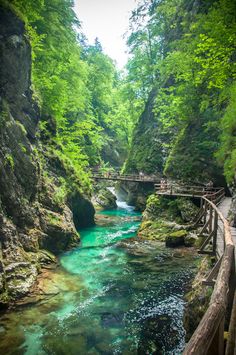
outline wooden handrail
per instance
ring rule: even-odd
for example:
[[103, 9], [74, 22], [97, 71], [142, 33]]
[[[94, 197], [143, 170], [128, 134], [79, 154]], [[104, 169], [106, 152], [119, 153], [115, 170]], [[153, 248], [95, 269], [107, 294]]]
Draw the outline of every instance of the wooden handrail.
[[204, 186], [195, 185], [186, 185], [186, 186], [178, 184], [166, 182], [164, 185], [161, 183], [155, 183], [155, 190], [158, 194], [169, 195], [184, 195], [188, 196], [197, 197], [205, 196], [209, 198], [209, 200], [216, 202], [216, 205], [221, 200], [225, 193], [225, 191], [223, 187], [216, 187], [208, 188]]
[[114, 180], [124, 180], [138, 182], [150, 182], [155, 183], [161, 180], [160, 179], [160, 178], [156, 176], [141, 175], [127, 174], [123, 174], [108, 172], [106, 173], [92, 173], [92, 178], [95, 179]]
[[[186, 186], [168, 183], [164, 184], [155, 184], [156, 193], [162, 195], [170, 195], [196, 197], [201, 198], [201, 208], [197, 217], [197, 223], [203, 219], [203, 226], [200, 233], [207, 230], [209, 234], [199, 252], [204, 254], [217, 255], [216, 244], [217, 239], [218, 221], [222, 221], [223, 231], [223, 246], [222, 255], [218, 255], [221, 259], [215, 266], [211, 272], [211, 276], [219, 272], [215, 282], [207, 280], [203, 283], [208, 284], [213, 284], [214, 288], [208, 308], [191, 338], [185, 348], [183, 354], [186, 355], [220, 355], [224, 354], [224, 324], [228, 305], [232, 306], [235, 289], [235, 270], [234, 245], [229, 224], [217, 207], [219, 203], [225, 195], [225, 191], [223, 187], [218, 187], [209, 189], [198, 186]], [[226, 355], [229, 355], [233, 345], [235, 348], [235, 341], [232, 334], [229, 334], [230, 341], [230, 345], [226, 345]], [[204, 250], [207, 245], [212, 239], [212, 251]], [[232, 325], [229, 329], [234, 329], [236, 325]], [[235, 322], [233, 315], [231, 322]]]
[[222, 221], [224, 229], [224, 251], [222, 260], [208, 308], [194, 333], [185, 348], [183, 355], [191, 355], [189, 354], [199, 355], [214, 354], [219, 355], [224, 353], [224, 323], [227, 305], [229, 301], [229, 292], [231, 287], [235, 286], [230, 284], [230, 279], [232, 275], [232, 270], [234, 270], [235, 259], [234, 258], [234, 244], [233, 242], [229, 224], [222, 214], [213, 202], [203, 195], [202, 198], [215, 212], [220, 220]]

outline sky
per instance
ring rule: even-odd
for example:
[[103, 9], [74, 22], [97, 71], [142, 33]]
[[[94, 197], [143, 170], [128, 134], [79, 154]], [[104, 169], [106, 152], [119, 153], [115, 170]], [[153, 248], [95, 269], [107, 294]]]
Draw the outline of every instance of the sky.
[[116, 61], [117, 65], [120, 69], [126, 64], [128, 58], [127, 49], [124, 38], [121, 38], [128, 29], [129, 23], [129, 17], [132, 11], [136, 6], [136, 0], [75, 0], [75, 11], [82, 25], [82, 31], [88, 39], [90, 44], [94, 44], [94, 40], [97, 36], [102, 45], [104, 52], [109, 55], [112, 59]]

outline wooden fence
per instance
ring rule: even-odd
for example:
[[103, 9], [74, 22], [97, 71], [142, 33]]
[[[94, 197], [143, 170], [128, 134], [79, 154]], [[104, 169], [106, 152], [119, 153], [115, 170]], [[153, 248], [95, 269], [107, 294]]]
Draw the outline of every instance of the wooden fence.
[[[200, 234], [205, 235], [205, 239], [198, 253], [216, 255], [216, 262], [213, 268], [203, 283], [214, 287], [208, 308], [198, 326], [184, 350], [183, 355], [233, 355], [235, 350], [236, 320], [236, 297], [234, 297], [235, 291], [235, 266], [234, 245], [229, 224], [220, 211], [217, 206], [224, 196], [224, 188], [204, 188], [197, 186], [184, 186], [167, 183], [155, 185], [157, 195], [168, 195], [192, 197], [197, 197], [201, 199], [201, 204], [199, 212], [194, 221], [196, 227], [201, 226]], [[224, 335], [225, 330], [227, 331], [228, 339], [225, 346]]]
[[[225, 349], [224, 340], [224, 331], [233, 327], [233, 317], [235, 310], [232, 311], [233, 305], [233, 300], [235, 289], [235, 268], [234, 245], [231, 234], [229, 225], [227, 221], [214, 203], [206, 197], [201, 196], [203, 212], [202, 219], [204, 224], [200, 233], [207, 231], [208, 235], [205, 240], [199, 252], [216, 255], [217, 261], [214, 267], [211, 271], [206, 280], [202, 281], [207, 285], [214, 285], [214, 287], [209, 306], [201, 321], [187, 345], [184, 351], [184, 355], [194, 354], [215, 355], [221, 355], [225, 353], [227, 355], [233, 354], [232, 350], [235, 346], [235, 340], [231, 331], [229, 331], [229, 336]], [[222, 254], [219, 250], [217, 254], [217, 236], [222, 238], [223, 243]], [[230, 325], [226, 324], [227, 312], [231, 313], [231, 320]], [[205, 248], [209, 242], [212, 246], [212, 250], [208, 252]], [[219, 220], [223, 224], [222, 233], [219, 233]], [[212, 200], [217, 201], [219, 194]]]

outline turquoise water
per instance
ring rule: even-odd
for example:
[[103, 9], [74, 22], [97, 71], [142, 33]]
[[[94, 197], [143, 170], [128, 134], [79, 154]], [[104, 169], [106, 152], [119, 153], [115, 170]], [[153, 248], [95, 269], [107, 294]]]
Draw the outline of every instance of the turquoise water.
[[0, 319], [0, 353], [9, 354], [25, 354], [29, 355], [40, 354], [108, 354], [180, 354], [184, 346], [183, 312], [184, 308], [183, 296], [195, 270], [193, 255], [182, 250], [176, 251], [165, 248], [161, 243], [139, 240], [135, 237], [140, 221], [140, 215], [124, 203], [120, 203], [117, 210], [105, 211], [98, 213], [98, 225], [81, 231], [81, 245], [76, 249], [62, 255], [60, 259], [61, 266], [55, 271], [47, 276], [43, 283], [46, 296], [41, 298], [37, 303], [6, 314]]

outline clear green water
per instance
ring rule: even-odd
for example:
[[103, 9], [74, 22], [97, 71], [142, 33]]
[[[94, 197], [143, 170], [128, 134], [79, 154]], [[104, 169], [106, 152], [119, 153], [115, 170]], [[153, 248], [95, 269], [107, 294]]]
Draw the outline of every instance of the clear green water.
[[184, 345], [183, 312], [184, 306], [183, 295], [195, 270], [194, 259], [192, 255], [167, 249], [162, 245], [155, 242], [142, 241], [133, 238], [139, 225], [138, 214], [124, 204], [118, 210], [99, 212], [100, 225], [85, 229], [81, 231], [82, 242], [80, 247], [61, 256], [60, 260], [61, 266], [45, 282], [48, 296], [40, 302], [34, 305], [28, 306], [6, 314], [0, 319], [0, 354], [95, 354], [180, 354]]

